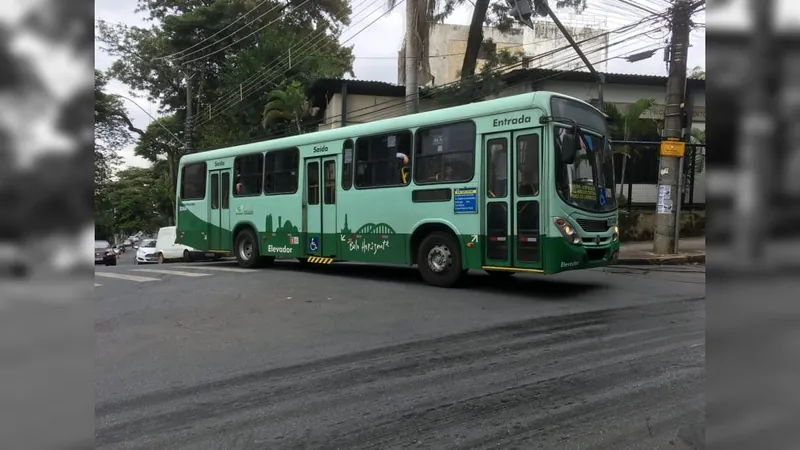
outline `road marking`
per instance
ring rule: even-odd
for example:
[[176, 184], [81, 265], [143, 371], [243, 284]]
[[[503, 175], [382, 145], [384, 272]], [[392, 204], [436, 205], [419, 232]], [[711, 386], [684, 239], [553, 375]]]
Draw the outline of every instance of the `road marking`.
[[209, 276], [212, 274], [198, 273], [186, 272], [173, 270], [151, 269], [132, 269], [133, 271], [144, 272], [160, 273], [164, 274], [191, 277], [198, 277]]
[[143, 282], [162, 281], [157, 278], [143, 277], [118, 273], [95, 272], [95, 276], [98, 276], [138, 282]]
[[94, 286], [96, 287], [100, 287], [103, 285], [96, 283], [94, 283]]
[[179, 266], [180, 269], [203, 270], [219, 271], [224, 272], [245, 273], [258, 272], [257, 270], [240, 268], [226, 267], [215, 267], [208, 265], [203, 266], [191, 267]]

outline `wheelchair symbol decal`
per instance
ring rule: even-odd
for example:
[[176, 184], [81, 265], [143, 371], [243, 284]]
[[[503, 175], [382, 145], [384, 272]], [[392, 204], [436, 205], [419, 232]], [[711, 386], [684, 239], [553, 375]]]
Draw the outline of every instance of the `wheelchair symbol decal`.
[[315, 252], [317, 251], [319, 247], [318, 238], [313, 236], [310, 240], [309, 247], [309, 251], [311, 252]]

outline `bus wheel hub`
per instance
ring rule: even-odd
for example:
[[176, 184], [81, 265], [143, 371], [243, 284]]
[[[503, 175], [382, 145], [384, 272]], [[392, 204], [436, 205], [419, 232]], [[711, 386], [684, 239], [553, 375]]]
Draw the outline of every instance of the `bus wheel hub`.
[[451, 260], [451, 254], [448, 248], [442, 245], [437, 245], [430, 250], [428, 254], [428, 264], [431, 270], [438, 273], [443, 272], [449, 264]]
[[253, 253], [253, 245], [250, 243], [246, 241], [241, 244], [240, 251], [240, 255], [243, 260], [248, 260], [252, 257]]

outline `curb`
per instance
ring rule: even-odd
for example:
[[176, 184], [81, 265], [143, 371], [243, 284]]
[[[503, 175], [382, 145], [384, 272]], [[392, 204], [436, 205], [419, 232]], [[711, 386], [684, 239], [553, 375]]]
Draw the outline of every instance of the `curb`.
[[700, 254], [698, 255], [687, 255], [665, 256], [658, 256], [638, 258], [619, 258], [610, 265], [673, 265], [696, 264], [706, 264], [706, 254]]

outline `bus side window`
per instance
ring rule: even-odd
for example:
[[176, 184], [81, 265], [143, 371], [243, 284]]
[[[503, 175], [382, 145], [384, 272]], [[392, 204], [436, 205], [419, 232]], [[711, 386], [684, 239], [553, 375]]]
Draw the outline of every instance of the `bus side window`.
[[391, 187], [404, 186], [402, 174], [402, 168], [411, 164], [412, 133], [406, 130], [386, 134], [359, 138], [356, 142], [355, 158], [356, 162], [355, 184], [357, 188], [382, 187]]
[[264, 159], [264, 194], [292, 194], [297, 192], [298, 182], [299, 158], [299, 150], [295, 148], [290, 149], [274, 151], [267, 153]]
[[180, 192], [182, 200], [201, 200], [205, 198], [206, 194], [207, 167], [205, 162], [185, 165], [182, 170]]
[[354, 150], [353, 141], [348, 139], [344, 142], [343, 147], [342, 181], [341, 182], [343, 190], [348, 190], [352, 187], [353, 179], [353, 156]]
[[422, 128], [416, 131], [416, 150], [414, 160], [414, 179], [417, 184], [450, 183], [468, 181], [474, 177], [476, 131], [474, 123], [470, 121], [456, 123], [433, 128]]

